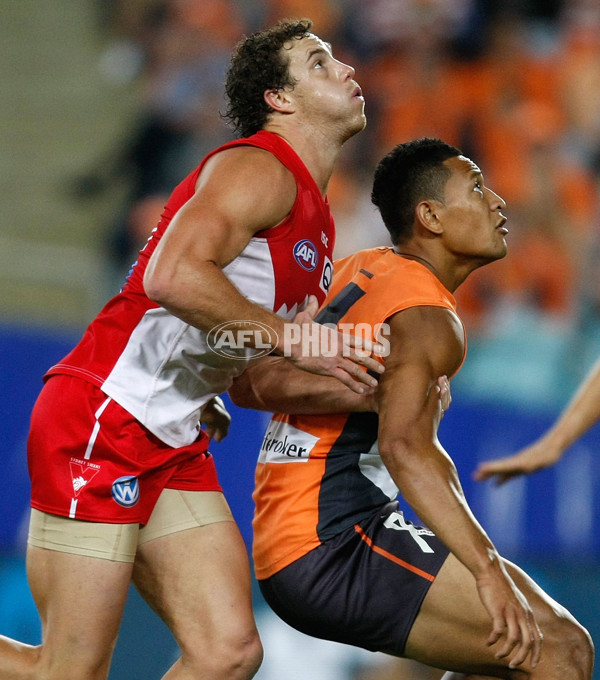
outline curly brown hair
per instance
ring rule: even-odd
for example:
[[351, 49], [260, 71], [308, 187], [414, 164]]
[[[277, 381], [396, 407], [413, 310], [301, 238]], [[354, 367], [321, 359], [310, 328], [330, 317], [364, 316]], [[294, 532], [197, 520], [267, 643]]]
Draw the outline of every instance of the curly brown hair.
[[225, 91], [228, 101], [228, 107], [223, 116], [241, 137], [247, 137], [261, 130], [266, 123], [271, 109], [264, 99], [264, 91], [295, 86], [289, 74], [289, 61], [281, 50], [285, 43], [295, 39], [302, 39], [310, 33], [313, 22], [309, 19], [281, 20], [272, 27], [255, 33], [242, 39], [233, 51], [226, 78]]

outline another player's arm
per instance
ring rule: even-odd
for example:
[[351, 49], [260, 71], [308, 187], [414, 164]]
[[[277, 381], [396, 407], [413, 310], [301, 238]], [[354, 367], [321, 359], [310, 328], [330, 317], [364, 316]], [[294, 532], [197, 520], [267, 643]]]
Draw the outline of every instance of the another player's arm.
[[479, 465], [474, 476], [479, 482], [494, 476], [499, 484], [519, 475], [532, 473], [557, 463], [570, 446], [581, 437], [600, 420], [600, 360], [593, 367], [562, 413], [550, 429], [533, 443], [511, 456], [484, 462]]
[[[257, 232], [276, 226], [283, 221], [290, 212], [296, 198], [296, 185], [294, 176], [270, 152], [252, 147], [240, 147], [219, 152], [208, 161], [199, 176], [195, 193], [174, 217], [150, 259], [144, 277], [145, 291], [150, 298], [189, 324], [206, 331], [223, 322], [236, 320], [261, 322], [274, 329], [280, 339], [274, 351], [283, 355], [284, 319], [246, 299], [227, 278], [222, 270], [239, 255]], [[363, 371], [357, 363], [374, 370], [378, 365], [371, 357], [363, 358], [351, 352], [352, 361], [342, 356], [342, 346], [336, 357], [306, 357], [301, 354], [302, 343], [291, 347], [291, 360], [305, 370], [334, 376], [352, 389], [361, 391], [363, 384], [373, 384], [374, 380]], [[271, 339], [265, 335], [261, 340], [263, 344]]]
[[456, 316], [447, 309], [432, 307], [416, 307], [398, 313], [390, 319], [391, 335], [391, 349], [378, 391], [379, 413], [379, 450], [383, 460], [405, 499], [422, 519], [473, 574], [482, 601], [492, 619], [492, 631], [488, 640], [489, 645], [499, 642], [498, 657], [509, 657], [511, 665], [520, 665], [531, 654], [531, 662], [536, 665], [540, 650], [540, 635], [529, 605], [504, 568], [498, 552], [468, 506], [453, 462], [438, 440], [437, 431], [440, 415], [438, 398], [431, 395], [437, 376], [443, 374], [451, 375], [459, 368], [464, 348], [462, 325]]
[[227, 436], [231, 422], [231, 417], [225, 406], [223, 400], [218, 396], [212, 398], [202, 406], [200, 417], [200, 423], [204, 428], [209, 438], [219, 442]]
[[363, 394], [357, 394], [333, 377], [315, 375], [299, 369], [281, 357], [268, 356], [246, 369], [242, 375], [235, 379], [229, 391], [229, 395], [234, 404], [241, 407], [272, 412], [298, 414], [346, 413], [353, 411], [376, 411], [376, 388], [368, 387]]

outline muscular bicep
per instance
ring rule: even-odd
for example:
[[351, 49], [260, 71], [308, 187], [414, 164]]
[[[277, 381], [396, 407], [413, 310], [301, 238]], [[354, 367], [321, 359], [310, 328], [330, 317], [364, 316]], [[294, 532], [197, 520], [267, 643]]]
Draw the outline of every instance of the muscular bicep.
[[430, 440], [437, 430], [436, 400], [430, 398], [431, 389], [435, 389], [439, 375], [452, 376], [459, 368], [463, 358], [465, 345], [463, 327], [457, 316], [446, 308], [424, 306], [415, 307], [399, 312], [388, 321], [390, 328], [390, 352], [386, 360], [386, 370], [381, 378], [378, 395], [380, 420], [379, 442], [384, 445], [387, 441], [401, 439], [407, 442], [426, 439]]
[[275, 226], [284, 220], [293, 206], [296, 196], [296, 184], [293, 175], [271, 153], [251, 147], [241, 147], [219, 152], [207, 162], [198, 179], [195, 193], [174, 217], [154, 253], [149, 264], [146, 283], [164, 276], [172, 281], [182, 277], [190, 276], [207, 264], [223, 268], [241, 253], [255, 233]]

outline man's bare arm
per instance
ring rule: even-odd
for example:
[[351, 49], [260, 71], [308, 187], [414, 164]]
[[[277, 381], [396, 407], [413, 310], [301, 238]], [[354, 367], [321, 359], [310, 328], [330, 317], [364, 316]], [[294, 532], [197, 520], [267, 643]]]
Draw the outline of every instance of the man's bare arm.
[[511, 664], [519, 665], [530, 655], [533, 664], [539, 658], [541, 638], [530, 607], [505, 570], [493, 544], [470, 510], [462, 489], [455, 466], [436, 436], [439, 417], [437, 400], [430, 395], [439, 374], [452, 375], [459, 367], [464, 347], [462, 328], [456, 316], [448, 310], [432, 307], [415, 307], [396, 314], [391, 320], [391, 353], [386, 362], [386, 371], [381, 379], [378, 394], [380, 420], [379, 433], [379, 448], [381, 456], [405, 499], [422, 519], [473, 574], [482, 601], [492, 620], [492, 628], [488, 641], [491, 645], [501, 640], [499, 655], [510, 658]]
[[600, 360], [592, 368], [575, 394], [559, 417], [546, 433], [534, 442], [513, 455], [506, 457], [481, 463], [474, 474], [475, 478], [480, 481], [494, 477], [499, 484], [519, 475], [532, 473], [551, 466], [558, 462], [569, 447], [600, 420]]
[[[296, 196], [296, 185], [292, 174], [267, 151], [248, 147], [223, 150], [208, 161], [199, 178], [195, 194], [176, 214], [149, 261], [144, 278], [145, 291], [150, 298], [187, 323], [206, 331], [225, 321], [255, 321], [273, 328], [279, 339], [274, 352], [284, 354], [284, 319], [248, 300], [225, 276], [222, 269], [242, 252], [255, 233], [281, 223], [290, 212]], [[365, 385], [374, 385], [374, 379], [361, 369], [361, 365], [376, 371], [379, 365], [371, 357], [355, 352], [347, 343], [339, 342], [336, 356], [306, 356], [301, 353], [302, 343], [291, 346], [290, 360], [304, 370], [319, 374], [331, 375], [355, 391], [361, 392]], [[261, 340], [263, 344], [271, 339], [266, 334]], [[327, 328], [326, 333], [336, 334]]]
[[235, 379], [229, 391], [229, 395], [234, 404], [246, 408], [279, 413], [304, 414], [344, 413], [354, 411], [376, 411], [376, 388], [368, 387], [363, 394], [357, 394], [334, 378], [314, 375], [295, 367], [283, 358], [270, 356], [263, 359], [248, 368], [242, 375]]
[[204, 330], [209, 330], [219, 323], [232, 319], [248, 319], [281, 324], [283, 319], [272, 319], [275, 315], [249, 302], [231, 283], [222, 270], [243, 251], [256, 232], [279, 224], [289, 214], [296, 196], [295, 181], [290, 172], [266, 151], [249, 147], [241, 147], [220, 152], [209, 160], [200, 175], [194, 195], [176, 214], [149, 261], [144, 280], [147, 295], [187, 323]]

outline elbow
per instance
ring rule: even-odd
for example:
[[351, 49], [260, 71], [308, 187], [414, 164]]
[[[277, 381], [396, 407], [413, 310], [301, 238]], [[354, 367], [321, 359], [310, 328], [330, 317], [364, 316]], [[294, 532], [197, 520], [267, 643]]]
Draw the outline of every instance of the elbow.
[[379, 454], [386, 465], [393, 462], [397, 466], [401, 466], [405, 464], [410, 457], [411, 446], [409, 441], [404, 438], [395, 438], [393, 439], [379, 439], [378, 446]]
[[413, 474], [416, 466], [418, 466], [422, 456], [423, 448], [419, 443], [411, 438], [403, 437], [395, 437], [393, 438], [380, 438], [378, 446], [380, 456], [386, 467], [396, 475], [403, 476]]
[[241, 389], [234, 384], [228, 391], [228, 395], [232, 403], [236, 406], [242, 408], [253, 408], [252, 400], [248, 398], [247, 392], [245, 390]]
[[263, 410], [263, 406], [254, 389], [251, 382], [246, 374], [251, 369], [246, 369], [246, 372], [234, 380], [228, 391], [229, 397], [234, 405], [242, 408], [258, 410]]
[[144, 291], [147, 297], [152, 301], [162, 306], [167, 307], [170, 299], [172, 296], [173, 286], [171, 278], [155, 265], [151, 260], [148, 265], [144, 274], [143, 281]]
[[285, 369], [289, 367], [289, 362], [283, 359], [270, 356], [262, 359], [257, 363], [246, 368], [243, 373], [234, 380], [228, 391], [229, 397], [235, 405], [244, 408], [272, 412], [280, 409], [282, 394], [278, 388], [280, 384], [287, 384], [285, 379], [286, 373], [281, 374], [281, 368]]

